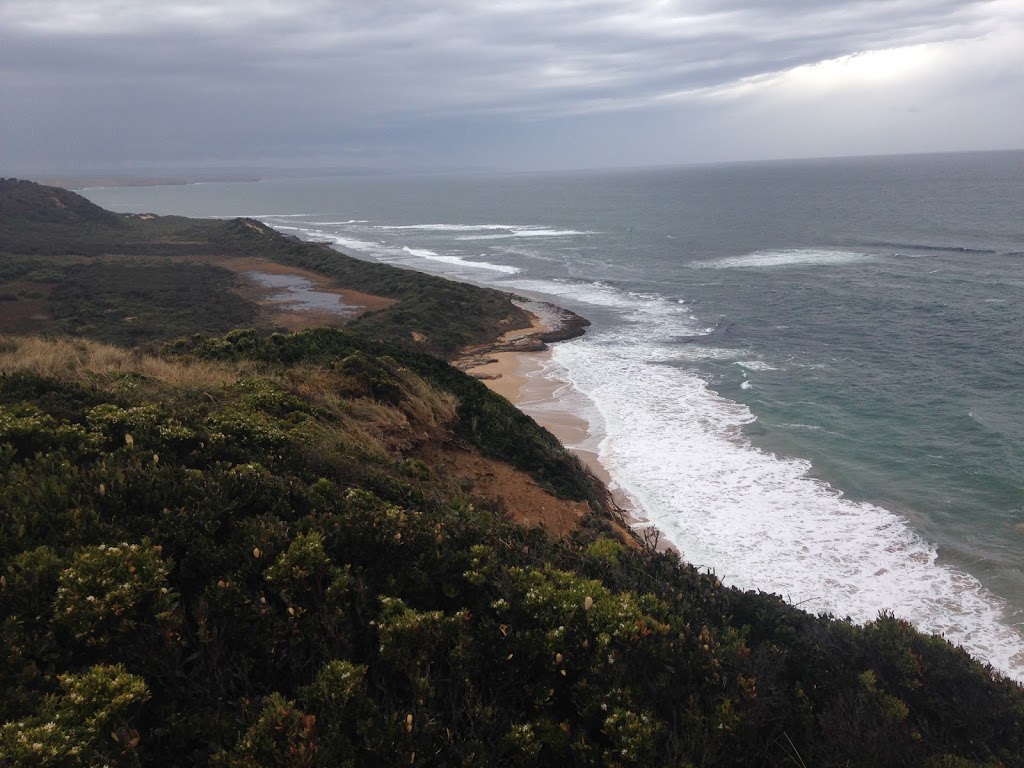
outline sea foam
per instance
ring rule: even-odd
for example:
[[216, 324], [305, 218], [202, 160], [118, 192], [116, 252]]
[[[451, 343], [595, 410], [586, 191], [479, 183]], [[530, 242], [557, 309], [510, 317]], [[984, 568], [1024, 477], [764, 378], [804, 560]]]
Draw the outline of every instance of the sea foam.
[[[749, 443], [742, 430], [755, 419], [747, 407], [717, 395], [694, 370], [694, 363], [709, 359], [731, 360], [746, 371], [769, 371], [774, 367], [740, 350], [712, 347], [712, 329], [698, 322], [686, 301], [650, 293], [627, 293], [608, 283], [502, 277], [499, 287], [535, 293], [613, 313], [622, 321], [611, 330], [593, 329], [581, 339], [557, 346], [540, 374], [569, 382], [556, 403], [526, 403], [527, 410], [570, 409], [591, 423], [591, 436], [575, 447], [595, 451], [618, 485], [692, 564], [714, 569], [727, 584], [777, 593], [806, 609], [869, 622], [884, 610], [909, 620], [924, 631], [940, 633], [1005, 673], [1024, 680], [1024, 636], [1004, 621], [1004, 603], [969, 574], [938, 561], [935, 547], [915, 533], [901, 516], [875, 505], [852, 501], [810, 475], [810, 462], [768, 454]], [[808, 250], [764, 251], [695, 264], [710, 269], [757, 269], [865, 262], [876, 257], [861, 252]], [[360, 242], [359, 249], [382, 259], [415, 259], [458, 274], [469, 268], [514, 275], [515, 266], [475, 262], [427, 248]], [[452, 233], [449, 242], [463, 235], [511, 237], [519, 227], [500, 225], [430, 225], [372, 228]], [[315, 237], [328, 233], [310, 228], [305, 232]]]
[[[396, 245], [374, 240], [365, 240], [345, 232], [339, 233], [336, 228], [367, 223], [363, 220], [353, 220], [333, 222], [304, 222], [300, 225], [293, 221], [287, 224], [276, 223], [273, 218], [285, 218], [281, 217], [268, 217], [265, 223], [278, 229], [297, 233], [309, 240], [325, 240], [332, 243], [340, 249], [364, 254], [382, 261], [400, 261], [411, 257], [454, 267], [460, 272], [464, 269], [473, 270], [485, 270], [510, 275], [517, 274], [521, 269], [510, 265], [498, 264], [482, 260], [474, 260], [455, 254], [441, 254], [430, 249]], [[410, 227], [374, 227], [374, 229], [406, 229]], [[365, 227], [356, 231], [365, 231]]]
[[[634, 312], [647, 317], [647, 325], [594, 333], [574, 342], [554, 347], [551, 371], [590, 399], [599, 417], [589, 419], [603, 431], [598, 447], [600, 460], [640, 509], [693, 564], [714, 569], [724, 582], [743, 588], [775, 592], [807, 610], [867, 622], [886, 610], [909, 620], [924, 631], [941, 634], [1014, 677], [1024, 680], [1024, 635], [1004, 622], [1004, 602], [967, 573], [938, 561], [935, 547], [915, 533], [901, 516], [875, 505], [847, 500], [832, 487], [811, 477], [809, 461], [780, 457], [752, 446], [742, 428], [756, 419], [747, 407], [717, 395], [686, 363], [686, 359], [737, 353], [694, 345], [672, 348], [658, 341], [666, 333], [694, 332], [661, 300], [632, 298]], [[625, 313], [632, 297], [621, 293], [613, 304]], [[580, 290], [555, 284], [553, 290], [579, 298]], [[592, 300], [608, 288], [581, 291]]]
[[794, 249], [792, 250], [766, 250], [738, 256], [691, 262], [690, 266], [694, 268], [715, 269], [754, 269], [796, 266], [834, 265], [860, 263], [876, 260], [877, 257], [871, 254], [834, 250]]
[[448, 264], [455, 266], [489, 270], [509, 274], [515, 274], [519, 272], [518, 268], [512, 266], [496, 264], [484, 261], [472, 261], [457, 255], [442, 255], [427, 249], [416, 249], [406, 246], [401, 249], [407, 253], [416, 257]]
[[510, 231], [514, 229], [513, 225], [497, 224], [482, 224], [476, 225], [454, 224], [437, 223], [433, 224], [393, 225], [375, 225], [376, 229], [401, 231], [406, 230], [415, 230], [441, 232], [468, 232], [484, 230], [501, 230]]
[[456, 236], [455, 240], [465, 241], [482, 240], [495, 240], [509, 238], [531, 238], [564, 237], [597, 234], [593, 232], [570, 229], [562, 229], [531, 225], [482, 224], [477, 225], [436, 223], [435, 224], [397, 225], [376, 225], [376, 229], [396, 231], [417, 231], [431, 233], [467, 233]]

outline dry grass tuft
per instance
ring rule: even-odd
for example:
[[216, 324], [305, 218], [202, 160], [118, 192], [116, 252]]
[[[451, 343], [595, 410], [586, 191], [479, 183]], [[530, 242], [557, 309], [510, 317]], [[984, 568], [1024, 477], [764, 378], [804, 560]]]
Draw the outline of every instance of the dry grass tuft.
[[160, 399], [190, 392], [233, 399], [232, 389], [242, 376], [258, 375], [328, 414], [326, 419], [308, 428], [307, 444], [322, 454], [390, 462], [391, 451], [398, 445], [407, 446], [424, 438], [437, 428], [452, 424], [456, 418], [456, 399], [449, 393], [436, 390], [407, 370], [400, 373], [404, 397], [396, 404], [383, 403], [365, 395], [365, 384], [337, 371], [315, 366], [295, 366], [286, 370], [264, 369], [254, 362], [226, 363], [162, 358], [85, 339], [52, 339], [0, 335], [0, 376], [23, 371], [67, 383], [108, 386], [133, 376], [135, 396]]
[[238, 379], [237, 367], [203, 361], [172, 361], [130, 350], [83, 339], [44, 339], [36, 337], [0, 336], [0, 373], [29, 372], [46, 377], [66, 381], [78, 381], [89, 378], [106, 378], [134, 373], [173, 387], [206, 388], [220, 388], [228, 386]]
[[402, 381], [406, 397], [396, 407], [365, 398], [345, 398], [341, 393], [361, 389], [363, 385], [344, 374], [316, 367], [295, 366], [284, 373], [281, 385], [301, 398], [341, 418], [354, 416], [364, 421], [373, 422], [386, 429], [401, 429], [413, 424], [420, 428], [441, 426], [453, 423], [456, 419], [457, 399], [450, 393], [433, 388], [413, 373], [403, 372]]
[[458, 400], [454, 395], [445, 391], [433, 388], [421, 378], [409, 372], [405, 372], [403, 377], [408, 397], [402, 406], [404, 410], [414, 422], [431, 426], [435, 426], [453, 423], [456, 419]]

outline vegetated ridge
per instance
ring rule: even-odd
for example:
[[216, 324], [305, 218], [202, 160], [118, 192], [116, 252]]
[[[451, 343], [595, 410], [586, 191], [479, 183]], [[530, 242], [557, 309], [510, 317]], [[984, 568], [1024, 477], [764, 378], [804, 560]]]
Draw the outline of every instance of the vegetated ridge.
[[[985, 766], [1024, 764], [1024, 691], [947, 643], [886, 615], [866, 626], [806, 614], [774, 596], [726, 588], [714, 577], [622, 536], [604, 490], [545, 430], [388, 323], [285, 334], [240, 329], [125, 349], [86, 339], [7, 335], [0, 341], [0, 766], [680, 765]], [[533, 523], [515, 498], [481, 494], [484, 483], [465, 469], [489, 461], [578, 515], [577, 525], [559, 532]], [[247, 220], [216, 222], [226, 250], [251, 257], [264, 238], [286, 258], [308, 257]], [[0, 239], [0, 252], [42, 271], [52, 257], [58, 282], [76, 265], [106, 262], [103, 254], [31, 253]], [[437, 328], [413, 312], [440, 347], [484, 332], [475, 326]], [[183, 220], [159, 225], [178, 233], [211, 225]], [[373, 270], [353, 279], [382, 281], [388, 272]], [[76, 224], [57, 223], [70, 245]], [[178, 234], [152, 246], [173, 251]]]
[[526, 314], [502, 292], [346, 256], [325, 245], [296, 241], [252, 219], [214, 220], [107, 212], [73, 192], [12, 179], [0, 179], [0, 308], [0, 332], [68, 333], [126, 345], [149, 344], [196, 332], [223, 333], [240, 326], [261, 324], [260, 308], [238, 290], [246, 280], [223, 265], [237, 259], [257, 257], [274, 263], [312, 270], [350, 289], [394, 300], [392, 306], [360, 316], [349, 326], [366, 336], [406, 344], [415, 338], [418, 349], [447, 357], [467, 345], [486, 343], [509, 329], [528, 325]]

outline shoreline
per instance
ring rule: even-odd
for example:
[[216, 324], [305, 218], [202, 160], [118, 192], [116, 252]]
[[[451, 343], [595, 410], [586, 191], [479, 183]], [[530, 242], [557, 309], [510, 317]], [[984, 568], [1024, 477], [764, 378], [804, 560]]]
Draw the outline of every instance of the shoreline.
[[[468, 348], [449, 361], [453, 365], [505, 398], [547, 430], [593, 474], [608, 494], [613, 522], [620, 525], [628, 539], [638, 546], [649, 546], [659, 552], [671, 552], [683, 560], [683, 555], [643, 513], [637, 505], [622, 489], [599, 459], [597, 452], [579, 447], [592, 435], [589, 422], [578, 414], [559, 406], [558, 391], [572, 386], [570, 382], [539, 375], [544, 362], [552, 356], [548, 344], [581, 337], [592, 322], [580, 315], [543, 299], [509, 294], [513, 302], [525, 311], [531, 321], [529, 326], [512, 329], [493, 342]], [[390, 305], [392, 300], [330, 286], [330, 280], [314, 272], [261, 259], [236, 260], [228, 267], [241, 274], [247, 269], [306, 277], [320, 289], [336, 293], [346, 302], [367, 311]], [[323, 319], [323, 313], [293, 312], [278, 315], [278, 319], [292, 318], [290, 330], [300, 330]], [[313, 242], [288, 233], [277, 234], [303, 242]], [[540, 404], [557, 407], [538, 409], [530, 406]]]
[[565, 448], [580, 459], [608, 492], [614, 512], [631, 537], [639, 544], [653, 546], [658, 552], [672, 552], [682, 558], [680, 553], [643, 514], [636, 504], [621, 488], [601, 461], [596, 451], [581, 447], [593, 435], [589, 420], [563, 406], [558, 393], [572, 386], [568, 381], [542, 375], [545, 363], [552, 358], [548, 342], [565, 341], [581, 336], [589, 321], [548, 302], [530, 300], [517, 303], [532, 317], [530, 326], [509, 331], [493, 344], [468, 350], [451, 363], [509, 401], [554, 435]]

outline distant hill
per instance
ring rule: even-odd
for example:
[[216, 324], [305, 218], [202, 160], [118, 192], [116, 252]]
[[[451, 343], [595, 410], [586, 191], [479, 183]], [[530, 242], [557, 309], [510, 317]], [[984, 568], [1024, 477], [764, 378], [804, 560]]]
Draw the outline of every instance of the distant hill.
[[94, 204], [78, 194], [65, 190], [16, 179], [0, 179], [0, 252], [27, 253], [71, 253], [90, 250], [94, 241], [103, 238], [115, 241], [129, 228], [125, 219]]
[[0, 216], [4, 225], [16, 226], [28, 223], [45, 224], [51, 226], [89, 225], [105, 226], [114, 229], [125, 229], [124, 221], [121, 217], [100, 207], [78, 194], [64, 189], [44, 186], [29, 181], [7, 178], [0, 180]]
[[502, 292], [346, 256], [323, 244], [297, 242], [252, 219], [214, 220], [144, 214], [118, 214], [104, 210], [72, 191], [6, 178], [0, 182], [0, 328], [0, 332], [70, 333], [113, 343], [134, 345], [198, 333], [224, 333], [240, 325], [255, 325], [276, 331], [272, 315], [253, 302], [238, 264], [264, 260], [325, 276], [332, 285], [391, 300], [393, 305], [358, 318], [351, 324], [367, 336], [407, 344], [413, 342], [422, 350], [449, 357], [465, 346], [489, 342], [506, 330], [529, 325], [525, 313]]

